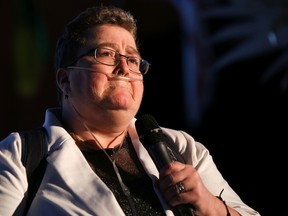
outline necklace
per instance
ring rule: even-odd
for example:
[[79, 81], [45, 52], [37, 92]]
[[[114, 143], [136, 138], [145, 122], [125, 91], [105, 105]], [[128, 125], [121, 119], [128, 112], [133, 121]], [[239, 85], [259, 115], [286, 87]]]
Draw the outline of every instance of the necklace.
[[[95, 148], [92, 144], [95, 144], [90, 141], [84, 141], [83, 139], [79, 138], [79, 136], [73, 132], [69, 132], [69, 133], [76, 142], [76, 143], [81, 150], [90, 151], [95, 150]], [[121, 149], [125, 140], [127, 137], [127, 132], [126, 134], [123, 138], [120, 143], [120, 145], [116, 146], [114, 148], [110, 148], [108, 149], [112, 149], [113, 155], [117, 154]], [[106, 151], [104, 147], [102, 146], [100, 142], [96, 137], [94, 134], [93, 138], [96, 143], [97, 147], [101, 150], [102, 150]], [[125, 130], [120, 133], [120, 134], [115, 137], [109, 142], [107, 146], [109, 147], [117, 138], [124, 134], [127, 130]], [[91, 142], [91, 146], [86, 144], [90, 142]]]
[[[84, 126], [89, 132], [94, 139], [97, 144], [103, 151], [111, 163], [112, 163], [113, 167], [114, 170], [120, 184], [122, 190], [124, 194], [127, 198], [130, 204], [132, 211], [133, 215], [137, 215], [136, 213], [136, 209], [134, 204], [131, 198], [130, 192], [129, 188], [125, 185], [120, 174], [118, 167], [117, 167], [115, 159], [112, 159], [107, 152], [103, 147], [94, 134], [85, 123], [86, 122], [83, 122]], [[117, 152], [119, 152], [125, 140], [126, 136], [127, 135], [125, 135], [119, 148]], [[113, 141], [118, 137], [123, 134], [126, 130], [125, 129], [122, 133], [112, 140]], [[109, 144], [111, 144], [110, 142]]]
[[[94, 133], [89, 129], [87, 125], [83, 122], [83, 124], [85, 127], [89, 132], [94, 139], [97, 145], [104, 153], [112, 164], [113, 168], [118, 180], [122, 190], [124, 194], [127, 198], [132, 210], [132, 214], [135, 215], [137, 215], [135, 206], [132, 200], [129, 188], [125, 185], [123, 181], [118, 168], [116, 164], [116, 161], [117, 157], [114, 157], [121, 149], [124, 143], [127, 136], [127, 133], [125, 136], [124, 135], [120, 145], [121, 146], [115, 147], [118, 149], [117, 150], [112, 152], [114, 153], [110, 156], [105, 149], [98, 139], [96, 137]], [[87, 148], [87, 146], [84, 141], [80, 140], [78, 136], [75, 134], [76, 133], [70, 132], [70, 134], [76, 142], [80, 145], [79, 147], [83, 150], [91, 150], [91, 148]], [[124, 130], [118, 135], [109, 142], [108, 146], [120, 136], [124, 134], [127, 130]]]
[[[137, 214], [136, 209], [131, 197], [129, 188], [125, 185], [123, 181], [118, 168], [116, 164], [115, 159], [112, 159], [109, 155], [105, 149], [96, 137], [95, 135], [90, 129], [85, 122], [81, 115], [76, 108], [72, 102], [72, 104], [73, 108], [78, 116], [80, 121], [93, 138], [96, 143], [105, 154], [109, 160], [112, 164], [113, 168], [118, 180], [122, 190], [124, 194], [127, 198], [131, 207], [132, 211], [132, 214], [136, 216]], [[108, 145], [108, 146], [115, 140], [125, 132], [128, 130], [126, 129], [123, 131], [111, 141], [110, 142]], [[125, 140], [126, 136], [124, 136], [120, 147], [119, 147], [118, 151], [120, 150]]]

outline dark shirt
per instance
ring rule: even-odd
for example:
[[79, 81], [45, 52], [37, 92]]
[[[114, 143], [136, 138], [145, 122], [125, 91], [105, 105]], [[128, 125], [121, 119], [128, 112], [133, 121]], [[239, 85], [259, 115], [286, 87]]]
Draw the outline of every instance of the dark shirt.
[[[83, 154], [94, 171], [111, 190], [113, 193], [124, 212], [128, 216], [159, 216], [166, 215], [154, 191], [152, 181], [145, 171], [139, 160], [129, 137], [126, 137], [124, 143], [117, 149], [106, 149], [106, 151], [112, 160], [115, 160], [117, 166], [123, 182], [129, 189], [130, 193], [128, 196], [124, 194], [112, 164], [103, 150], [82, 150]], [[133, 206], [136, 212], [133, 213]], [[106, 205], [109, 209], [109, 204]]]

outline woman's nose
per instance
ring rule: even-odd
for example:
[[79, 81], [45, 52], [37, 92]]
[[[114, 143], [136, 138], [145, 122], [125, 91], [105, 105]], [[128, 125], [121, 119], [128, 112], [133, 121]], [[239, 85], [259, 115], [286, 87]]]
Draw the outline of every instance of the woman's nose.
[[116, 67], [117, 67], [120, 69], [116, 71], [119, 73], [117, 74], [122, 73], [120, 74], [125, 74], [129, 73], [130, 70], [128, 65], [127, 58], [127, 57], [123, 55], [119, 55], [118, 59], [118, 63]]

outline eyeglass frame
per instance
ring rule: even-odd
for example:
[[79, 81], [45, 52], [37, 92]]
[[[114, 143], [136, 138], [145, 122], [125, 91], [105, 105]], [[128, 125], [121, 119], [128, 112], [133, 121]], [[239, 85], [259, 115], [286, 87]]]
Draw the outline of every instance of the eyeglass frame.
[[[72, 62], [72, 63], [65, 67], [67, 67], [67, 68], [71, 66], [77, 62], [80, 59], [85, 56], [89, 56], [90, 53], [94, 53], [93, 58], [94, 56], [95, 61], [96, 61], [101, 64], [109, 66], [117, 66], [119, 64], [120, 60], [115, 58], [114, 63], [113, 65], [111, 64], [104, 63], [98, 60], [96, 55], [97, 53], [97, 49], [106, 49], [115, 52], [115, 56], [116, 54], [118, 55], [125, 58], [130, 71], [132, 71], [132, 72], [144, 75], [149, 71], [151, 64], [147, 61], [139, 57], [135, 56], [129, 56], [122, 54], [115, 50], [110, 48], [104, 47], [96, 47], [98, 48], [93, 48], [75, 58]], [[140, 60], [139, 69], [139, 71], [136, 71], [130, 68], [128, 61], [129, 58], [135, 58]], [[143, 63], [146, 64], [146, 68], [145, 72], [141, 72], [140, 68]]]

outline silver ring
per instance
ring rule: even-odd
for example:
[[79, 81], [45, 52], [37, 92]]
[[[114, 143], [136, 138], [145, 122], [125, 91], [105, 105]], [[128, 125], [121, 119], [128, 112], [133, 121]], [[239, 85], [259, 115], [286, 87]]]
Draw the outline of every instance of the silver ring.
[[179, 193], [181, 193], [185, 192], [185, 188], [183, 184], [180, 182], [176, 184], [176, 187]]

